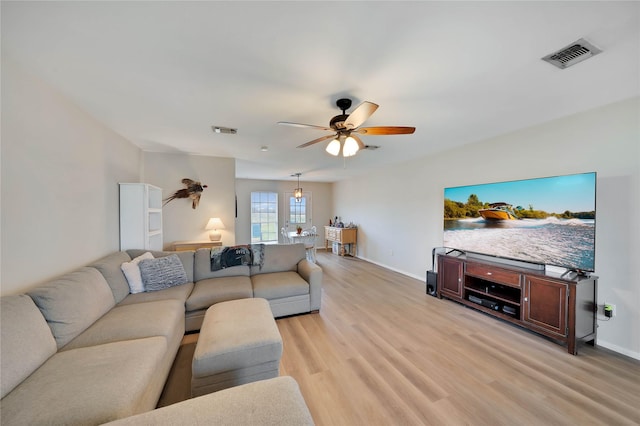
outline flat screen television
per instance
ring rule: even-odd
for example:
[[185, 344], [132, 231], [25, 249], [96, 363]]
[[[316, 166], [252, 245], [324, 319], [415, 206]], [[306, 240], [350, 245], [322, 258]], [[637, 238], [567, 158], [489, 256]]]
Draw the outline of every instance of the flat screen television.
[[551, 265], [581, 272], [594, 272], [595, 266], [596, 172], [447, 188], [444, 191], [444, 246], [467, 252], [543, 265]]

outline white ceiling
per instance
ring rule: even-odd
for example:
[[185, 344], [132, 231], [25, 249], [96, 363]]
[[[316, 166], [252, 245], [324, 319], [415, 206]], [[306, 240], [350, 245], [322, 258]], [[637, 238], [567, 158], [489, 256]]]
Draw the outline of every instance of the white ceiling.
[[[333, 181], [374, 171], [380, 166], [410, 160], [634, 96], [640, 95], [640, 2], [276, 2], [270, 1], [248, 2], [14, 2], [2, 1], [2, 51], [5, 56], [39, 77], [103, 123], [144, 150], [187, 153], [237, 158], [237, 178], [291, 179], [291, 173], [302, 172], [301, 181]], [[417, 127], [414, 135], [363, 136], [364, 143], [381, 146], [377, 151], [366, 150], [349, 159], [327, 155], [324, 142], [298, 150], [298, 145], [328, 133], [320, 130], [278, 126], [277, 121], [291, 121], [325, 126], [339, 111], [334, 102], [341, 97], [352, 97], [355, 106], [365, 99], [381, 106], [365, 125], [397, 125]], [[602, 54], [562, 71], [539, 59], [571, 43], [582, 37], [604, 50]], [[237, 135], [213, 134], [211, 124], [238, 128]]]

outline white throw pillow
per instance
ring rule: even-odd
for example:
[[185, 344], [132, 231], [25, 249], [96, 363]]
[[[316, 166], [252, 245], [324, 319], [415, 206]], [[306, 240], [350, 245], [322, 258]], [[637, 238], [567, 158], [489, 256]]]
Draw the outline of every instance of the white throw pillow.
[[128, 282], [131, 294], [141, 293], [145, 291], [139, 267], [139, 262], [146, 259], [154, 259], [154, 256], [149, 252], [147, 252], [135, 258], [129, 262], [126, 262], [121, 265], [121, 268]]

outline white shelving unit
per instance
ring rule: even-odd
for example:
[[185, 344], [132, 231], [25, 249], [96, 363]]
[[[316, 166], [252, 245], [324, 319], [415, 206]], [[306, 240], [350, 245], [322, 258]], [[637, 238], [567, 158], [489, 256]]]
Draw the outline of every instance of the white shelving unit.
[[120, 250], [134, 249], [163, 250], [162, 222], [162, 189], [149, 184], [139, 183], [120, 183]]

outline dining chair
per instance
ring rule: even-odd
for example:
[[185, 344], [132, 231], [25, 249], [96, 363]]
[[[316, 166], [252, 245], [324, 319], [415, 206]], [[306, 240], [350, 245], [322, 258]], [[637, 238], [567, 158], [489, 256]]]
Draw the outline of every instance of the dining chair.
[[306, 255], [307, 259], [312, 263], [316, 263], [316, 244], [318, 235], [316, 226], [312, 226], [311, 228], [305, 229], [302, 233], [303, 237], [303, 241], [305, 245]]
[[282, 227], [281, 230], [281, 234], [283, 241], [284, 244], [290, 244], [291, 242], [290, 237], [289, 239], [288, 233], [285, 228], [286, 227]]

